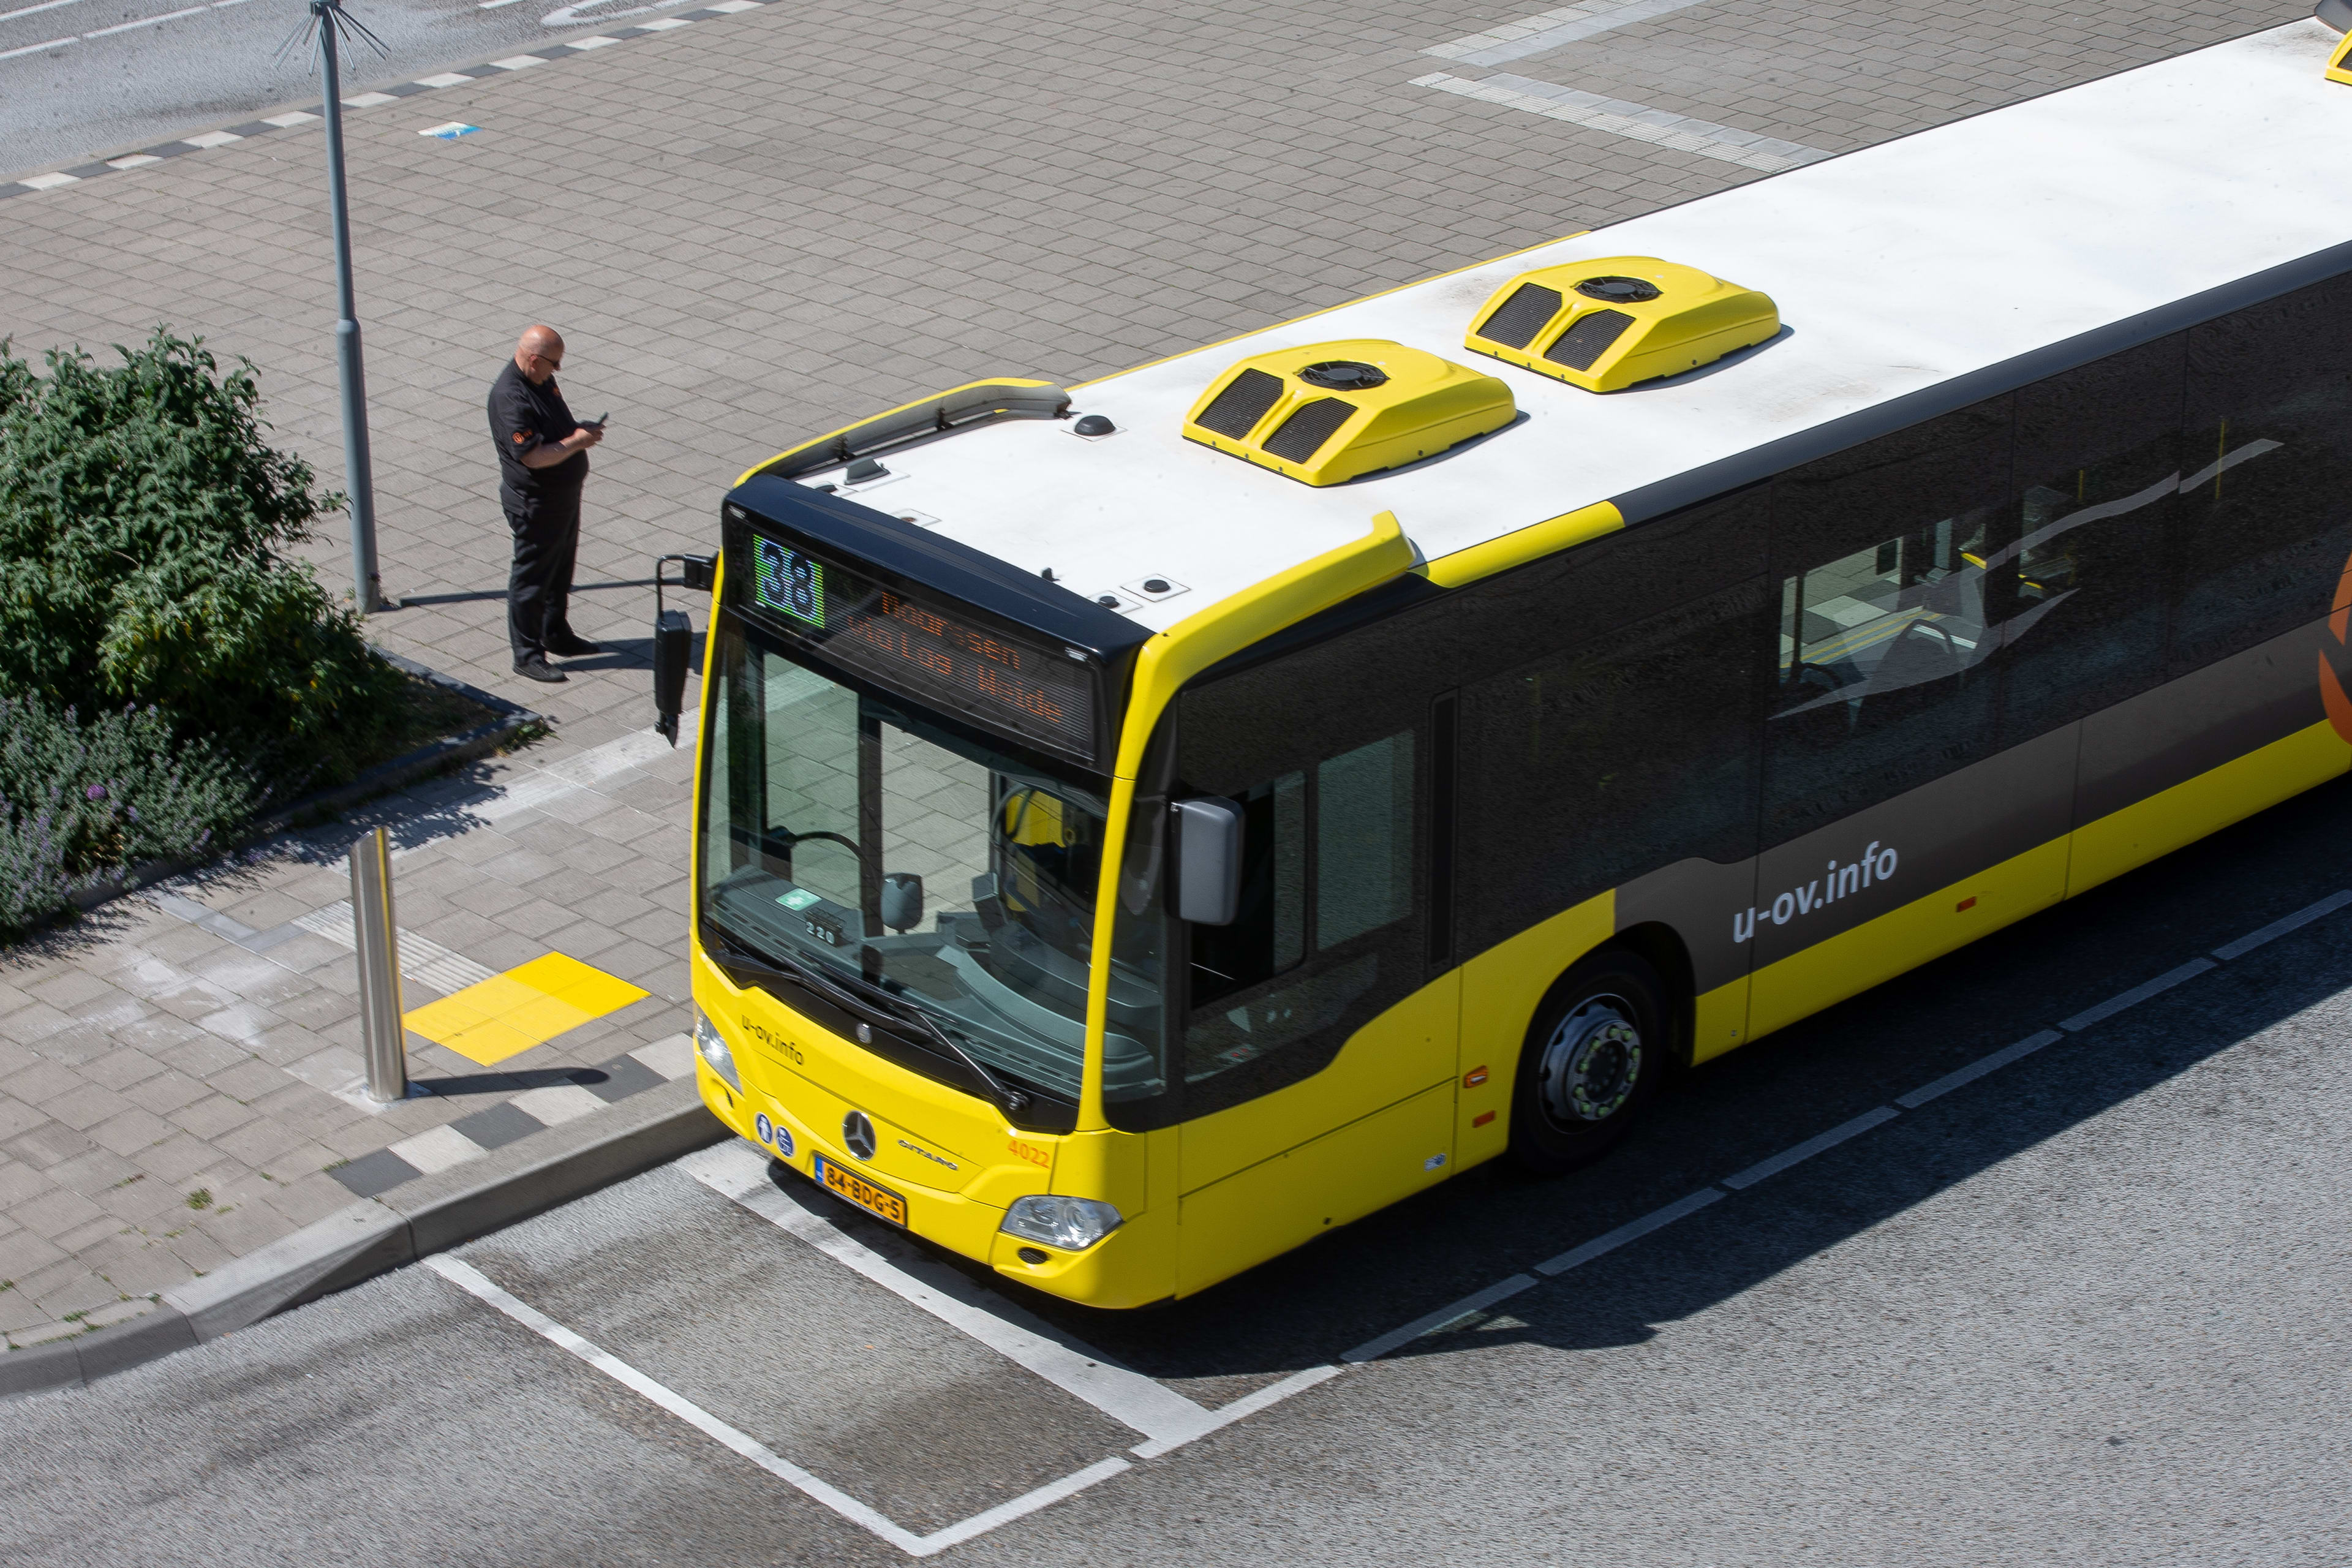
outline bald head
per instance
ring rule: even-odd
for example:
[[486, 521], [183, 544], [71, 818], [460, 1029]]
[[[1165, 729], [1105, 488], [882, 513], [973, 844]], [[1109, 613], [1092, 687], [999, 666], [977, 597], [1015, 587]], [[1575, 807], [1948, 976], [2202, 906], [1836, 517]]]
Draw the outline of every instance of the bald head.
[[560, 368], [564, 350], [563, 340], [554, 329], [542, 324], [533, 324], [521, 334], [515, 353], [515, 362], [525, 376], [535, 384], [542, 384]]

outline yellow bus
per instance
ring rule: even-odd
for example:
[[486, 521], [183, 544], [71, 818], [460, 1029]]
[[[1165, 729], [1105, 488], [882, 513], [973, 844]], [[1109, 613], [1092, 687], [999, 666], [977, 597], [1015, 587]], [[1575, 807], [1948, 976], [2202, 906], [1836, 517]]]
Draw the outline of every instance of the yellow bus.
[[2324, 79], [2333, 33], [2308, 21], [2020, 104], [1069, 389], [1021, 379], [967, 385], [801, 445], [748, 473], [727, 496], [700, 710], [692, 963], [702, 1095], [729, 1127], [850, 1203], [1032, 1288], [1108, 1308], [1181, 1298], [1489, 1159], [1559, 1172], [1604, 1150], [1668, 1079], [2328, 778], [2352, 761], [2345, 645], [2352, 587], [2352, 190], [2321, 154], [2352, 132], [2352, 88]]

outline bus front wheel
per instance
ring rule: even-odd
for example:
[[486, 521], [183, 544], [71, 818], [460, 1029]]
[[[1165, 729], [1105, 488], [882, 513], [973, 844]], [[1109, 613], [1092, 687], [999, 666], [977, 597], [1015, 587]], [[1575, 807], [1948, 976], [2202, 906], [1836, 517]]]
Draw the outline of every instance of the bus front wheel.
[[1632, 952], [1610, 951], [1581, 963], [1555, 985], [1531, 1029], [1518, 1066], [1513, 1096], [1509, 1159], [1531, 1173], [1554, 1174], [1576, 1168], [1598, 1157], [1615, 1142], [1655, 1090], [1664, 1072], [1669, 1041], [1664, 986], [1651, 965]]

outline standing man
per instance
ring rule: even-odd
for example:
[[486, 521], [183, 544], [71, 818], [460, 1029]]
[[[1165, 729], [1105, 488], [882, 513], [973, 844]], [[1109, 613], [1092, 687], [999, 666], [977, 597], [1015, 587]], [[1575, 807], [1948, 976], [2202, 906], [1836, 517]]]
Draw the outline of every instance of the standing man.
[[511, 362], [500, 370], [488, 398], [488, 420], [501, 470], [500, 500], [513, 537], [509, 618], [515, 672], [537, 681], [562, 682], [567, 676], [548, 664], [548, 656], [578, 657], [600, 652], [597, 646], [575, 635], [568, 624], [568, 600], [576, 556], [582, 490], [590, 468], [585, 450], [602, 441], [602, 426], [582, 426], [573, 418], [554, 380], [565, 349], [560, 334], [546, 325], [532, 325], [520, 337]]

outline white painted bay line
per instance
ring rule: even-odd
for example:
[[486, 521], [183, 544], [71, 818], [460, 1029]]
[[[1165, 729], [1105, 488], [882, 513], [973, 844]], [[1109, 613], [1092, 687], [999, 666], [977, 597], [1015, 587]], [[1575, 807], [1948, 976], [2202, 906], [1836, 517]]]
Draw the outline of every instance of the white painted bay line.
[[1339, 1360], [1344, 1364], [1356, 1364], [1378, 1359], [1417, 1338], [1531, 1288], [1539, 1282], [1530, 1274], [1517, 1274], [1365, 1342], [1343, 1353]]
[[2211, 959], [2200, 957], [2139, 985], [2121, 993], [2060, 1022], [2056, 1027], [2069, 1033], [2079, 1032], [2218, 966]]
[[929, 1556], [1048, 1506], [1131, 1468], [1127, 1460], [1115, 1456], [1006, 1502], [919, 1538], [910, 1551], [912, 1555]]
[[199, 14], [210, 7], [206, 5], [199, 5], [183, 9], [120, 24], [110, 26], [83, 33], [80, 37], [85, 40], [92, 40]]
[[68, 46], [79, 40], [71, 36], [49, 40], [43, 43], [17, 47], [0, 52], [0, 60], [5, 60], [46, 50]]
[[1187, 1436], [1155, 1438], [1135, 1447], [1131, 1451], [1143, 1459], [1160, 1457], [1221, 1428], [1256, 1414], [1289, 1397], [1340, 1374], [1341, 1366], [1328, 1363], [1307, 1369], [1216, 1409], [1209, 1425]]
[[2232, 961], [2259, 947], [2352, 902], [2352, 889], [2336, 892], [2213, 951], [2213, 957], [2224, 961]]
[[514, 1297], [467, 1264], [445, 1253], [424, 1258], [426, 1266], [461, 1289], [770, 1472], [817, 1502], [913, 1555], [926, 1555], [924, 1541], [877, 1511], [777, 1455], [758, 1441]]
[[1411, 84], [1517, 110], [1629, 139], [1729, 163], [1762, 173], [1776, 173], [1833, 156], [1828, 152], [1542, 81], [1503, 74], [1475, 81], [1439, 72], [1414, 79]]
[[688, 1174], [1072, 1395], [1151, 1439], [1188, 1439], [1217, 1426], [1217, 1415], [1142, 1373], [1128, 1369], [1080, 1342], [1065, 1339], [1042, 1321], [951, 1270], [917, 1259], [900, 1263], [886, 1258], [780, 1191], [768, 1180], [766, 1158], [738, 1140], [687, 1155], [678, 1164]]
[[2064, 1037], [2057, 1030], [2045, 1030], [1981, 1058], [1895, 1099], [1895, 1105], [1910, 1110], [1990, 1073]]
[[1536, 1272], [1549, 1277], [1563, 1273], [1675, 1222], [1725, 1197], [1722, 1188], [1709, 1185], [1536, 1266]]
[[1899, 1111], [1883, 1105], [1722, 1179], [1722, 1185], [1738, 1191], [1751, 1186], [1900, 1115]]
[[1587, 4], [1575, 5], [1503, 24], [1485, 31], [1424, 49], [1423, 53], [1475, 66], [1492, 66], [1547, 51], [1589, 37], [1685, 8], [1702, 0], [1588, 0]]
[[41, 3], [5, 12], [0, 12], [0, 22], [5, 22], [19, 17], [45, 12], [79, 3], [79, 0], [41, 0]]

